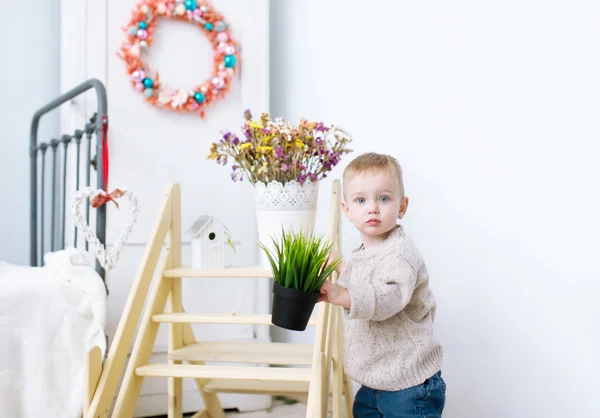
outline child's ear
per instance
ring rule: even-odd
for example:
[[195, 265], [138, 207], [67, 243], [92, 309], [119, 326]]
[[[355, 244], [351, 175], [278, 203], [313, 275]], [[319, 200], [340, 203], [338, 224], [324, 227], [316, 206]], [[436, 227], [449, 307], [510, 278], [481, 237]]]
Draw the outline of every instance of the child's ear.
[[409, 198], [408, 197], [404, 197], [400, 206], [399, 212], [398, 215], [398, 219], [402, 219], [406, 212], [408, 207], [409, 202]]
[[348, 213], [349, 209], [348, 205], [342, 199], [341, 204], [342, 210], [346, 217], [350, 220]]

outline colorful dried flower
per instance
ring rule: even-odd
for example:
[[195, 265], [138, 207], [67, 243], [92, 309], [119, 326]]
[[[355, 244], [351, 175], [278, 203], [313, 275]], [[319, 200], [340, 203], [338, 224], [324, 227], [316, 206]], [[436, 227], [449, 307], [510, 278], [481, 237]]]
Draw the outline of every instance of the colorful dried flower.
[[242, 181], [245, 176], [251, 183], [278, 181], [284, 183], [294, 180], [302, 184], [307, 181], [316, 182], [324, 178], [340, 162], [343, 155], [353, 151], [347, 147], [352, 138], [344, 131], [334, 126], [325, 126], [323, 122], [315, 122], [302, 119], [294, 126], [280, 118], [273, 120], [268, 113], [262, 113], [259, 121], [253, 121], [251, 113], [248, 109], [244, 114], [244, 122], [241, 128], [245, 138], [243, 142], [231, 132], [225, 132], [219, 141], [211, 144], [207, 158], [225, 166], [229, 157], [235, 161], [231, 175], [234, 181]]

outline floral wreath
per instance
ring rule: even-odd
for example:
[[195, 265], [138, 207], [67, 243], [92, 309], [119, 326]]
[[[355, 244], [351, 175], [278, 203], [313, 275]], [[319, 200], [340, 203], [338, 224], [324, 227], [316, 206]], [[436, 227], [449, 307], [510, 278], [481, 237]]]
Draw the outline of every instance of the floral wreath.
[[[118, 55], [125, 61], [132, 85], [146, 97], [146, 101], [154, 105], [172, 110], [198, 112], [204, 118], [206, 108], [216, 99], [223, 99], [229, 90], [233, 76], [239, 66], [239, 44], [231, 38], [230, 31], [222, 15], [218, 12], [205, 0], [138, 0], [127, 27], [123, 28], [127, 36], [120, 49]], [[197, 24], [207, 36], [211, 42], [214, 53], [213, 66], [211, 77], [190, 91], [183, 89], [170, 89], [160, 81], [158, 72], [153, 72], [141, 56], [152, 43], [159, 16]]]

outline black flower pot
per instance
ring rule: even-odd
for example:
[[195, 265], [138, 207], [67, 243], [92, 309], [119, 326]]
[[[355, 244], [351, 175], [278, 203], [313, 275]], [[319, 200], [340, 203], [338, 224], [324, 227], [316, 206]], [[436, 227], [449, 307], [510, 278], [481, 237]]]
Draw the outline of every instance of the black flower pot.
[[319, 299], [320, 293], [309, 293], [289, 288], [284, 287], [274, 282], [273, 287], [272, 324], [285, 329], [296, 331], [305, 331], [315, 305]]

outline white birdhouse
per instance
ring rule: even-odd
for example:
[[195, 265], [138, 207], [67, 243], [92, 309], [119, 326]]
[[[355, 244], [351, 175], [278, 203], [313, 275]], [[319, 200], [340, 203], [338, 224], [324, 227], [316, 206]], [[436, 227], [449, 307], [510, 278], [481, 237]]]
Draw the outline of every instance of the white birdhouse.
[[188, 229], [187, 233], [192, 235], [191, 245], [192, 253], [192, 267], [197, 269], [206, 270], [219, 270], [225, 267], [224, 257], [225, 251], [225, 246], [231, 243], [229, 230], [219, 221], [213, 215], [203, 215], [196, 220], [192, 226]]

